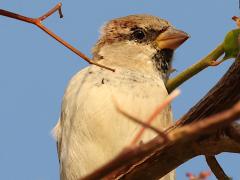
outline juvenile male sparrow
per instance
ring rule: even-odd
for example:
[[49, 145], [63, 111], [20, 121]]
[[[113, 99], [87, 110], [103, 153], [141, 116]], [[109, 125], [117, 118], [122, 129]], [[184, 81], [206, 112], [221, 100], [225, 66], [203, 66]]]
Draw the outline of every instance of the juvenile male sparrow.
[[[127, 111], [140, 119], [145, 120], [160, 103], [165, 99], [168, 94], [165, 83], [169, 75], [174, 50], [182, 44], [189, 36], [182, 31], [175, 29], [168, 21], [149, 15], [131, 15], [112, 20], [103, 27], [100, 38], [93, 49], [93, 60], [104, 65], [115, 69], [115, 72], [104, 69], [94, 65], [89, 66], [76, 74], [70, 81], [65, 93], [62, 104], [61, 117], [54, 130], [57, 142], [60, 165], [61, 180], [76, 180], [92, 172], [116, 156], [125, 147], [129, 145], [135, 135], [141, 127], [126, 118], [117, 112], [113, 102], [113, 98]], [[172, 113], [170, 107], [167, 107], [157, 118], [153, 125], [156, 127], [165, 128], [172, 122]], [[145, 142], [151, 139], [156, 135], [150, 131], [145, 133], [141, 140]], [[174, 180], [174, 173], [171, 173], [164, 177], [165, 180]]]

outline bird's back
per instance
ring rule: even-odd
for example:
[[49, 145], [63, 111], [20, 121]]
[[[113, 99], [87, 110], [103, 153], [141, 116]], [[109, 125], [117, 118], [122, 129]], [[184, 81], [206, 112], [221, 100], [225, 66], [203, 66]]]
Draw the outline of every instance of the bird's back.
[[[67, 88], [63, 99], [61, 116], [60, 120], [55, 128], [61, 169], [61, 180], [74, 180], [87, 174], [93, 171], [116, 156], [124, 147], [128, 146], [138, 131], [140, 126], [132, 122], [116, 111], [114, 100], [126, 111], [140, 119], [145, 120], [152, 113], [156, 106], [160, 104], [168, 95], [164, 83], [157, 74], [153, 76], [147, 75], [134, 71], [122, 68], [118, 68], [115, 73], [95, 66], [90, 66], [76, 74], [71, 80]], [[159, 115], [153, 125], [160, 128], [166, 128], [172, 121], [172, 114], [169, 106]], [[147, 141], [155, 136], [151, 131], [147, 131], [142, 138], [143, 141]], [[167, 176], [165, 180], [173, 179]]]

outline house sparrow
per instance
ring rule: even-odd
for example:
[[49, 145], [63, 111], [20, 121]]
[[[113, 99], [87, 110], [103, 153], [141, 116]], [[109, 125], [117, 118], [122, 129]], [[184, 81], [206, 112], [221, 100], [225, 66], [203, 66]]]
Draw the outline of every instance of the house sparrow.
[[[141, 127], [117, 112], [113, 100], [113, 98], [126, 110], [133, 115], [143, 120], [147, 118], [152, 112], [168, 95], [165, 85], [171, 70], [172, 59], [174, 50], [182, 44], [189, 36], [182, 31], [175, 29], [168, 21], [149, 15], [131, 15], [109, 21], [102, 29], [100, 38], [93, 49], [93, 60], [104, 65], [115, 69], [115, 72], [104, 69], [94, 65], [89, 66], [77, 73], [70, 81], [63, 98], [61, 116], [59, 121], [54, 129], [60, 162], [61, 180], [76, 180], [92, 172], [115, 157], [124, 148], [129, 145], [135, 135]], [[168, 106], [162, 113], [158, 115], [153, 125], [158, 128], [166, 128], [173, 121], [171, 109]], [[144, 134], [141, 140], [143, 143], [151, 139], [156, 135], [150, 131]], [[166, 180], [174, 180], [174, 173], [171, 173], [163, 178]]]

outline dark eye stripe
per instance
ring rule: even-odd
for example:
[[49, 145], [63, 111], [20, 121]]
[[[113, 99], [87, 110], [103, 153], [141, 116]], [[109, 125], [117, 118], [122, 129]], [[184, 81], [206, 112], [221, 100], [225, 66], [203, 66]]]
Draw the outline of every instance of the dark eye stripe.
[[147, 29], [148, 39], [153, 41], [154, 40], [156, 39], [158, 35], [166, 31], [169, 27], [165, 27], [160, 30], [153, 29], [151, 28], [152, 29]]

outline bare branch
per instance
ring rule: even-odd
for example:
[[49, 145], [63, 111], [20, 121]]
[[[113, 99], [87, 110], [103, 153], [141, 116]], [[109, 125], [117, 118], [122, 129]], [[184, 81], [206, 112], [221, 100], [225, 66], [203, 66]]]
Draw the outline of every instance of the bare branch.
[[219, 45], [211, 52], [205, 57], [200, 60], [191, 66], [186, 69], [175, 77], [168, 80], [166, 87], [167, 87], [169, 93], [170, 92], [171, 92], [176, 88], [199, 72], [206, 68], [210, 66], [212, 66], [213, 62], [219, 58], [224, 52], [223, 43], [222, 43]]
[[208, 165], [216, 177], [217, 179], [222, 180], [229, 180], [231, 179], [227, 176], [222, 168], [215, 157], [216, 156], [205, 156], [205, 160], [206, 159]]
[[177, 128], [186, 124], [189, 124], [193, 122], [207, 117], [230, 108], [239, 101], [240, 101], [240, 95], [239, 91], [240, 87], [240, 74], [240, 58], [237, 58], [233, 64], [226, 73], [212, 89], [195, 105], [180, 119], [176, 125], [169, 128], [169, 131], [173, 129]]
[[130, 119], [129, 120], [133, 121], [133, 122], [138, 124], [145, 128], [149, 129], [153, 131], [161, 136], [162, 136], [163, 133], [165, 137], [165, 134], [160, 130], [159, 130], [156, 128], [144, 122], [145, 121], [138, 119], [140, 118], [135, 117], [122, 109], [116, 102], [115, 104], [115, 108], [116, 106], [117, 111], [126, 117]]
[[59, 17], [62, 18], [64, 17], [62, 12], [62, 8], [61, 7], [58, 9]]
[[[227, 136], [229, 133], [218, 138], [215, 137], [215, 131], [206, 136], [206, 132], [200, 131], [198, 137], [202, 137], [191, 141], [191, 136], [187, 135], [186, 141], [165, 144], [157, 138], [135, 149], [129, 149], [120, 154], [116, 158], [84, 179], [100, 179], [100, 177], [120, 177], [120, 175], [130, 178], [133, 177], [146, 177], [146, 175], [151, 175], [158, 178], [162, 177], [172, 170], [195, 156], [207, 154], [208, 155], [215, 155], [222, 152], [231, 152], [240, 153], [240, 145], [239, 141], [234, 140]], [[181, 131], [180, 127], [191, 124], [209, 116], [230, 108], [240, 100], [240, 92], [239, 94], [240, 84], [240, 61], [238, 57], [222, 79], [209, 91], [206, 96], [202, 99], [192, 108], [177, 122], [166, 131], [169, 134], [175, 133]], [[219, 127], [214, 127], [207, 130], [217, 131]], [[149, 171], [149, 173], [141, 174], [141, 171], [145, 172]], [[226, 131], [231, 131], [228, 127]], [[240, 132], [240, 128], [235, 129]], [[180, 131], [177, 131], [179, 127]]]
[[[159, 138], [154, 139], [148, 143], [137, 148], [131, 150], [125, 151], [118, 156], [113, 160], [90, 175], [83, 179], [100, 179], [104, 177], [104, 179], [110, 179], [114, 177], [131, 179], [133, 177], [137, 179], [141, 178], [146, 179], [154, 179], [162, 177], [176, 167], [176, 165], [179, 165], [189, 159], [200, 154], [201, 150], [197, 148], [196, 139], [203, 135], [207, 135], [210, 133], [216, 132], [218, 129], [223, 127], [234, 121], [240, 117], [240, 103], [235, 105], [235, 106], [228, 110], [197, 122], [181, 127], [173, 131], [169, 132], [168, 136], [170, 141], [166, 143], [162, 141], [159, 141]], [[169, 161], [164, 164], [165, 166], [159, 166], [158, 162], [159, 163], [163, 163], [165, 161]], [[176, 158], [170, 157], [171, 152], [175, 154]], [[181, 158], [177, 156], [181, 151]], [[145, 173], [147, 169], [149, 173]], [[217, 149], [212, 148], [213, 151]], [[214, 145], [216, 148], [216, 143]], [[161, 167], [161, 172], [159, 168]], [[107, 174], [112, 173], [109, 175]]]
[[[180, 90], [176, 90], [174, 91], [169, 95], [167, 97], [153, 112], [150, 116], [145, 122], [146, 125], [151, 125], [151, 124], [156, 118], [163, 110], [165, 108], [180, 94]], [[137, 134], [133, 140], [131, 144], [136, 144], [138, 142], [145, 130], [144, 125], [142, 128]], [[161, 130], [160, 129], [158, 134], [162, 139], [163, 137], [163, 141], [167, 142], [169, 140], [167, 135]]]
[[1, 9], [0, 10], [0, 15], [15, 19], [29, 23], [34, 24], [36, 23], [36, 19], [31, 18], [17, 14], [16, 13], [12, 13], [12, 12]]
[[[182, 128], [176, 129], [176, 130], [175, 134], [173, 131], [173, 139], [179, 138], [182, 139], [183, 134], [186, 133], [190, 136], [191, 139], [199, 135], [199, 131], [204, 132], [204, 134], [214, 131], [223, 127], [226, 126], [232, 122], [236, 120], [240, 117], [240, 103], [238, 103], [231, 108], [231, 109], [225, 111], [209, 117], [195, 122], [191, 124], [183, 126]], [[176, 133], [180, 135], [178, 135], [176, 137]], [[172, 134], [171, 132], [170, 135]], [[182, 134], [181, 132], [182, 130]]]
[[140, 139], [144, 132], [146, 128], [151, 130], [157, 133], [163, 140], [164, 141], [168, 141], [168, 137], [167, 136], [163, 131], [152, 126], [151, 125], [151, 124], [156, 117], [161, 113], [163, 109], [167, 107], [180, 93], [180, 90], [175, 90], [169, 95], [167, 97], [154, 111], [146, 121], [140, 120], [142, 119], [137, 118], [130, 114], [125, 111], [120, 107], [115, 98], [113, 98], [113, 101], [116, 107], [117, 111], [119, 111], [119, 112], [130, 120], [136, 123], [141, 125], [142, 127], [136, 135], [131, 144], [131, 145], [135, 145]]
[[226, 130], [226, 134], [232, 139], [238, 143], [240, 144], [240, 124], [238, 123], [232, 123]]
[[49, 17], [50, 16], [57, 11], [59, 12], [60, 19], [61, 18], [63, 18], [63, 15], [61, 10], [62, 4], [63, 3], [58, 3], [56, 6], [45, 14], [38, 18], [41, 22], [42, 21]]
[[44, 26], [41, 22], [51, 15], [55, 12], [58, 11], [60, 15], [60, 18], [64, 16], [63, 15], [61, 9], [62, 4], [60, 3], [58, 4], [48, 12], [46, 13], [42, 16], [38, 18], [32, 18], [24, 16], [4, 10], [0, 9], [0, 15], [15, 19], [25, 22], [30, 23], [35, 25], [41, 29], [56, 40], [63, 45], [76, 54], [89, 63], [106, 69], [114, 72], [116, 70], [109, 67], [94, 62], [84, 54], [74, 47], [65, 41], [50, 30]]
[[180, 90], [178, 89], [176, 90], [175, 90], [167, 96], [167, 97], [154, 111], [150, 116], [147, 121], [148, 124], [150, 124], [156, 117], [158, 115], [163, 111], [163, 109], [167, 107], [176, 97], [180, 95]]

